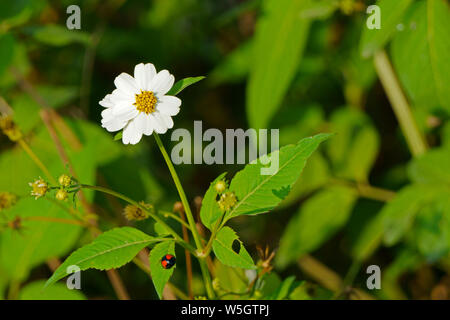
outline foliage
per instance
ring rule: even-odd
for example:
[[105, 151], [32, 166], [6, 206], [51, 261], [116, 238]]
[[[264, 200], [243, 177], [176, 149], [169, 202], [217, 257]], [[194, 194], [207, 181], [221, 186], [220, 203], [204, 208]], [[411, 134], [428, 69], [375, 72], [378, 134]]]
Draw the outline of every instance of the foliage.
[[[109, 282], [112, 272], [123, 279], [125, 289], [132, 298], [204, 297], [222, 299], [308, 299], [355, 298], [344, 287], [329, 285], [322, 270], [333, 269], [339, 281], [366, 294], [366, 266], [376, 264], [382, 269], [382, 289], [369, 292], [372, 297], [385, 299], [434, 298], [441, 287], [448, 289], [450, 242], [450, 8], [447, 0], [276, 0], [214, 1], [180, 0], [74, 1], [81, 7], [81, 30], [66, 29], [67, 7], [71, 1], [22, 0], [0, 2], [0, 113], [2, 122], [0, 140], [0, 299], [85, 299], [121, 297]], [[178, 78], [169, 93], [182, 99], [181, 113], [174, 119], [174, 128], [185, 128], [193, 134], [192, 121], [203, 120], [203, 128], [279, 129], [280, 148], [247, 164], [179, 165], [172, 170], [157, 151], [157, 146], [174, 147], [169, 132], [154, 143], [152, 135], [134, 146], [121, 145], [121, 132], [114, 135], [101, 128], [99, 101], [112, 90], [114, 77], [142, 62], [153, 62], [158, 70], [167, 69]], [[61, 282], [71, 264], [82, 269], [83, 293], [71, 291]], [[381, 29], [367, 28], [367, 6], [375, 4], [381, 8]], [[144, 212], [148, 219], [128, 222], [122, 213], [126, 204]], [[49, 184], [41, 198], [31, 197], [29, 184], [40, 177]], [[260, 173], [269, 167], [265, 160], [279, 158], [279, 170], [266, 176]], [[166, 253], [176, 256], [176, 266], [165, 270], [160, 261]], [[418, 137], [424, 142], [423, 151], [409, 150], [410, 142]], [[57, 180], [62, 173], [70, 176], [70, 184], [62, 186]], [[12, 129], [2, 124], [7, 114], [14, 125]], [[310, 269], [301, 263], [305, 257], [316, 264]], [[54, 197], [61, 190], [64, 202]], [[203, 152], [194, 144], [193, 153]], [[220, 200], [228, 196], [226, 207]], [[53, 273], [55, 262], [62, 263]], [[19, 136], [10, 135], [13, 128]]]

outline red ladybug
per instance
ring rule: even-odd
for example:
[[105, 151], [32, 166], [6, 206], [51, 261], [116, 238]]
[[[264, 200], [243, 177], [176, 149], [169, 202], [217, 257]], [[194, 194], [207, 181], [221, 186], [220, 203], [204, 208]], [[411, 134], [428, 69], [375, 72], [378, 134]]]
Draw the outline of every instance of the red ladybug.
[[161, 262], [161, 264], [164, 269], [169, 269], [171, 268], [175, 265], [176, 261], [176, 257], [170, 254], [166, 254], [166, 255], [162, 257]]

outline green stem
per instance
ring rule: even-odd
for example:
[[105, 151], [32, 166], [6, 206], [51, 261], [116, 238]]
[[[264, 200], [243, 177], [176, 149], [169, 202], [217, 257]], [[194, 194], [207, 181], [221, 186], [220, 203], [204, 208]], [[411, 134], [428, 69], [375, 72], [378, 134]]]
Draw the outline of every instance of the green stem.
[[189, 250], [193, 253], [195, 253], [195, 249], [191, 245], [186, 242], [168, 225], [157, 215], [151, 212], [146, 208], [137, 202], [126, 196], [120, 193], [103, 187], [80, 184], [79, 186], [82, 188], [89, 189], [93, 190], [112, 195], [140, 208], [144, 211], [157, 222], [164, 226], [173, 236], [177, 242], [178, 242], [184, 247]]
[[41, 161], [37, 155], [36, 155], [25, 141], [24, 139], [20, 139], [18, 142], [19, 144], [28, 155], [35, 163], [44, 173], [47, 177], [54, 185], [58, 185], [58, 183], [54, 177], [52, 175], [47, 168]]
[[159, 210], [159, 213], [164, 216], [167, 217], [169, 217], [177, 221], [184, 226], [189, 230], [191, 230], [190, 226], [183, 220], [182, 219], [171, 212], [162, 210]]
[[426, 152], [427, 148], [426, 142], [420, 131], [412, 114], [410, 107], [397, 78], [385, 50], [376, 53], [374, 60], [375, 67], [381, 82], [390, 101], [395, 114], [398, 120], [409, 147], [413, 155], [416, 156], [420, 155]]
[[[175, 169], [171, 160], [159, 136], [155, 132], [153, 135], [167, 165], [180, 197], [182, 203], [184, 207], [186, 215], [194, 240], [198, 252], [202, 252], [202, 244], [196, 226], [193, 215], [191, 210], [185, 193]], [[203, 258], [198, 258], [204, 280], [205, 281], [205, 285], [209, 299], [213, 299], [215, 296], [210, 275], [207, 267], [206, 262]], [[195, 255], [197, 258], [198, 256], [196, 253]]]
[[222, 221], [220, 218], [219, 220], [214, 227], [209, 240], [202, 253], [202, 256], [207, 257], [210, 253], [212, 246], [214, 240], [218, 232], [221, 228], [222, 227], [221, 223]]

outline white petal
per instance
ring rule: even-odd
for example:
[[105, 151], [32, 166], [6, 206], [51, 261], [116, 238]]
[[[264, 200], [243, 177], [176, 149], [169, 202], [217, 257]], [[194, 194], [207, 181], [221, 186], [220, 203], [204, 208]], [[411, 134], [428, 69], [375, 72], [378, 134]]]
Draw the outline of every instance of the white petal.
[[102, 118], [102, 122], [104, 121], [108, 121], [113, 119], [114, 117], [113, 113], [112, 112], [112, 108], [106, 108], [108, 109], [104, 109], [101, 113]]
[[108, 94], [100, 101], [99, 102], [100, 105], [106, 108], [110, 108], [110, 107], [114, 106], [114, 101], [113, 103], [112, 95], [110, 94]]
[[142, 136], [142, 130], [137, 125], [137, 121], [135, 120], [131, 120], [124, 129], [123, 131], [122, 142], [125, 144], [136, 144], [141, 140]]
[[114, 83], [116, 86], [121, 92], [122, 93], [127, 95], [128, 96], [134, 96], [134, 94], [138, 93], [139, 89], [135, 80], [133, 77], [126, 73], [121, 73], [120, 75], [115, 78]]
[[165, 126], [169, 129], [173, 127], [174, 123], [171, 117], [172, 116], [161, 114], [159, 114], [161, 119], [162, 119], [165, 124]]
[[158, 100], [158, 104], [156, 105], [156, 109], [162, 114], [173, 116], [179, 113], [181, 103], [180, 99], [174, 96], [164, 96], [159, 99]]
[[145, 128], [143, 132], [143, 134], [148, 136], [152, 134], [154, 129], [152, 123], [150, 116], [147, 115], [145, 118]]
[[136, 66], [134, 70], [134, 77], [136, 80], [138, 87], [144, 91], [148, 90], [152, 80], [156, 74], [156, 70], [153, 64], [148, 63], [144, 65], [145, 64], [141, 63], [137, 65]]
[[149, 116], [153, 130], [157, 133], [162, 134], [166, 132], [167, 131], [167, 127], [166, 127], [164, 122], [160, 117], [159, 113], [158, 112], [154, 112], [149, 115]]
[[[130, 100], [131, 98], [129, 94], [126, 94], [124, 93], [120, 90], [116, 88], [117, 89], [114, 89], [111, 95], [111, 101], [115, 103], [125, 100]], [[134, 101], [134, 97], [133, 95], [133, 99]]]
[[116, 103], [114, 107], [112, 109], [113, 115], [121, 115], [121, 114], [130, 112], [132, 110], [137, 110], [136, 108], [131, 101], [121, 101], [117, 103]]
[[151, 134], [153, 131], [152, 127], [149, 121], [148, 120], [149, 116], [148, 115], [144, 113], [140, 113], [136, 118], [134, 121], [136, 122], [136, 125], [141, 131], [144, 135], [151, 135]]
[[165, 94], [171, 89], [173, 85], [175, 80], [173, 75], [172, 75], [166, 70], [162, 70], [154, 77], [151, 83], [149, 90], [150, 90], [156, 93], [160, 96], [164, 95]]
[[107, 131], [112, 132], [118, 131], [124, 128], [127, 123], [127, 121], [122, 121], [118, 119], [112, 119], [108, 121], [103, 121], [102, 119], [102, 127], [106, 128]]

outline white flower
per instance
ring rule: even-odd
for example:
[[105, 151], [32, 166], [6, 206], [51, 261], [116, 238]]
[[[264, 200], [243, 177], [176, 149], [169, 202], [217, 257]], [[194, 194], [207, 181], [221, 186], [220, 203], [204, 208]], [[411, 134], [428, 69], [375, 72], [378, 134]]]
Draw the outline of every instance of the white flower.
[[141, 63], [135, 66], [133, 77], [126, 73], [123, 73], [116, 77], [114, 81], [116, 88], [111, 94], [107, 94], [104, 99], [98, 103], [106, 109], [102, 111], [102, 127], [111, 132], [118, 131], [123, 129], [122, 142], [125, 144], [137, 144], [141, 139], [143, 134], [150, 135], [154, 132], [162, 134], [173, 127], [173, 121], [171, 117], [177, 115], [180, 109], [181, 100], [174, 96], [165, 95], [172, 87], [174, 83], [174, 76], [170, 74], [167, 70], [163, 70], [157, 73], [153, 64], [148, 63], [146, 64]]

